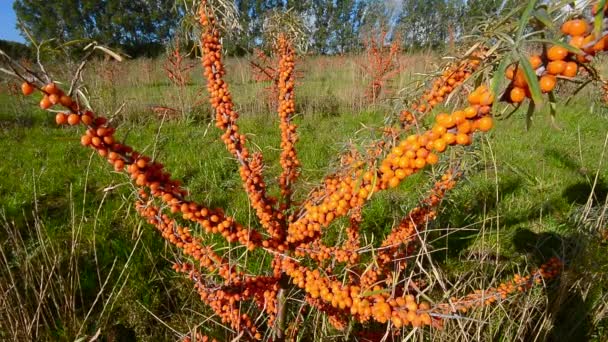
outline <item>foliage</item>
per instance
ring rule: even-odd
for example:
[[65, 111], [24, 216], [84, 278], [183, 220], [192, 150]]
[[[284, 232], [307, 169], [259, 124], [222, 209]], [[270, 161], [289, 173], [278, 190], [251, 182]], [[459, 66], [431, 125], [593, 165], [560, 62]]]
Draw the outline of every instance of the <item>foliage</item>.
[[86, 39], [102, 42], [113, 48], [123, 48], [125, 53], [134, 56], [148, 56], [158, 54], [162, 49], [162, 44], [166, 43], [176, 29], [179, 22], [179, 17], [172, 2], [160, 0], [148, 1], [129, 1], [111, 0], [107, 1], [85, 0], [52, 1], [32, 0], [19, 0], [14, 2], [13, 7], [20, 21], [24, 25], [18, 27], [24, 32], [29, 32], [38, 41], [57, 39], [63, 42]]

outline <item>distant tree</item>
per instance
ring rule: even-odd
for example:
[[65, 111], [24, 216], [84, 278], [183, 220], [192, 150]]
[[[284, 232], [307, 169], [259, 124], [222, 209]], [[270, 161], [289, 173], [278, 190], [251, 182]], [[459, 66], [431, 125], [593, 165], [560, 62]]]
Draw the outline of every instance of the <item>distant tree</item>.
[[461, 31], [460, 26], [461, 26], [465, 3], [463, 0], [404, 0], [401, 15], [399, 19], [398, 29], [405, 41], [405, 45], [411, 49], [422, 48], [436, 48], [444, 46], [450, 37], [450, 34]]
[[22, 21], [25, 27], [33, 36], [37, 40], [56, 38], [62, 41], [69, 41], [79, 39], [93, 39], [115, 48], [120, 48], [130, 55], [155, 55], [163, 52], [161, 45], [169, 40], [179, 23], [179, 14], [174, 8], [174, 2], [163, 0], [132, 0], [128, 1], [116, 0], [67, 0], [57, 1], [35, 0], [16, 0], [13, 5], [18, 18]]

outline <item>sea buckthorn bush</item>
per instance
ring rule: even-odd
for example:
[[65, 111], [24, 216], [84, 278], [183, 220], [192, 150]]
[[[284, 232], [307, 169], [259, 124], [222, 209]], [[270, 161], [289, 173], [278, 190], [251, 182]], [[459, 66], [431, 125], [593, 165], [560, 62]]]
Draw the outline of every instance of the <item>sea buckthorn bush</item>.
[[[363, 339], [378, 331], [396, 337], [411, 329], [442, 329], [446, 321], [481, 307], [499, 303], [506, 305], [518, 294], [558, 277], [566, 265], [558, 256], [550, 257], [537, 267], [513, 276], [502, 283], [447, 298], [441, 286], [432, 284], [429, 262], [414, 258], [427, 248], [425, 231], [440, 214], [439, 208], [446, 196], [467, 175], [447, 159], [448, 152], [458, 155], [494, 128], [493, 114], [501, 101], [518, 104], [528, 99], [538, 104], [538, 94], [553, 92], [560, 82], [572, 79], [585, 70], [585, 77], [594, 78], [593, 69], [589, 65], [594, 56], [608, 49], [605, 33], [598, 35], [590, 18], [582, 16], [565, 21], [561, 27], [562, 40], [541, 45], [544, 52], [512, 63], [498, 53], [499, 47], [478, 43], [460, 59], [448, 64], [437, 77], [428, 81], [429, 88], [384, 128], [382, 137], [361, 151], [349, 151], [340, 157], [340, 168], [328, 175], [310, 193], [303, 195], [297, 191], [302, 166], [298, 156], [298, 136], [296, 119], [296, 74], [297, 51], [289, 34], [279, 34], [274, 42], [278, 63], [276, 67], [276, 106], [280, 135], [280, 174], [277, 180], [268, 181], [266, 163], [262, 153], [251, 148], [250, 137], [240, 129], [238, 109], [226, 79], [221, 27], [212, 3], [202, 0], [197, 12], [200, 34], [201, 66], [217, 129], [222, 132], [221, 140], [238, 166], [238, 173], [256, 220], [255, 224], [242, 223], [222, 209], [195, 202], [179, 180], [175, 179], [160, 161], [117, 140], [115, 126], [107, 117], [87, 106], [81, 93], [9, 60], [13, 74], [24, 81], [20, 89], [25, 96], [41, 93], [40, 109], [57, 111], [54, 121], [59, 125], [84, 127], [79, 143], [99, 153], [115, 171], [127, 174], [136, 190], [135, 209], [180, 254], [172, 269], [191, 280], [197, 294], [234, 338], [245, 340], [276, 340], [295, 339], [303, 316], [289, 310], [290, 305], [320, 312], [335, 329]], [[376, 246], [364, 242], [362, 237], [363, 209], [380, 194], [400, 186], [405, 180], [432, 167], [443, 171], [425, 197], [378, 239]], [[217, 237], [222, 237], [224, 245], [246, 250], [243, 255], [270, 260], [255, 262], [269, 266], [255, 274], [217, 247]], [[341, 240], [328, 244], [324, 234], [337, 225], [344, 227]], [[197, 332], [182, 337], [186, 341], [208, 341], [215, 337]], [[449, 98], [460, 98], [458, 105], [446, 110]], [[505, 79], [506, 87], [495, 86]], [[278, 183], [278, 192], [270, 187]], [[439, 113], [432, 109], [443, 106]]]

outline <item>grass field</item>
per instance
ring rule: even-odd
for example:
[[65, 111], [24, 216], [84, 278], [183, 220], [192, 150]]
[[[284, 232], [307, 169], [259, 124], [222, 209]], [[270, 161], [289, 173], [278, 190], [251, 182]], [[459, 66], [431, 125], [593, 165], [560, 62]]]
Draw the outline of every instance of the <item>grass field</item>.
[[[55, 127], [53, 115], [36, 109], [36, 100], [0, 94], [0, 271], [0, 338], [69, 340], [98, 333], [108, 341], [147, 340], [174, 340], [197, 325], [221, 338], [223, 330], [198, 299], [190, 282], [170, 269], [177, 255], [134, 211], [132, 189], [126, 175], [113, 172], [106, 162], [79, 144], [80, 129]], [[529, 131], [525, 129], [525, 110], [520, 110], [508, 119], [496, 121], [496, 129], [467, 148], [441, 158], [462, 160], [465, 177], [442, 205], [440, 219], [428, 230], [427, 247], [441, 273], [438, 280], [447, 291], [428, 293], [433, 298], [444, 298], [495, 285], [513, 274], [538, 265], [555, 254], [568, 262], [561, 279], [497, 307], [470, 313], [470, 319], [452, 318], [443, 330], [418, 330], [410, 337], [433, 340], [605, 340], [608, 281], [606, 275], [608, 257], [602, 237], [606, 232], [608, 180], [608, 109], [599, 100], [599, 93], [591, 89], [571, 103], [558, 103], [556, 126], [551, 124], [547, 107], [538, 112]], [[255, 224], [235, 163], [219, 139], [220, 133], [210, 121], [206, 101], [176, 120], [164, 120], [150, 111], [149, 106], [177, 107], [176, 89], [165, 78], [158, 60], [138, 60], [119, 65], [98, 62], [86, 75], [92, 106], [102, 113], [116, 113], [117, 137], [162, 161], [177, 179], [181, 179], [194, 199], [213, 207], [222, 207], [241, 222]], [[363, 99], [365, 82], [356, 57], [312, 57], [303, 61], [303, 74], [297, 94], [300, 142], [297, 146], [303, 168], [295, 197], [301, 199], [336, 165], [336, 157], [351, 141], [360, 144], [379, 134], [375, 129], [394, 116], [420, 80], [442, 62], [429, 55], [403, 56], [404, 73], [395, 82], [392, 97], [370, 106]], [[240, 130], [249, 133], [252, 148], [264, 152], [271, 191], [278, 194], [279, 120], [262, 102], [264, 85], [253, 82], [245, 59], [229, 60], [230, 81], [241, 116]], [[364, 238], [377, 242], [429, 189], [442, 169], [434, 167], [375, 198], [364, 211]], [[347, 340], [311, 315], [300, 331], [301, 340]], [[198, 68], [194, 68], [192, 81], [183, 95], [190, 104], [200, 100], [201, 78]], [[268, 265], [268, 259], [251, 263], [252, 270]]]

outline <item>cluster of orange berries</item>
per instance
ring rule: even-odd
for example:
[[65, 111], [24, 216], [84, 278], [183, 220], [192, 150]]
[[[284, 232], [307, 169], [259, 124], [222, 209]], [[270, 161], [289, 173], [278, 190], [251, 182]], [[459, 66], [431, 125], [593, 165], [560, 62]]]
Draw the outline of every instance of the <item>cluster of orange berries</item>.
[[222, 60], [222, 47], [218, 30], [215, 26], [215, 21], [214, 17], [205, 13], [205, 1], [200, 10], [200, 23], [204, 30], [201, 38], [202, 46], [202, 64], [204, 68], [204, 74], [207, 79], [207, 89], [210, 95], [210, 102], [215, 111], [216, 117], [216, 126], [224, 131], [222, 138], [229, 151], [241, 164], [240, 173], [246, 191], [253, 207], [262, 225], [271, 236], [270, 245], [277, 246], [283, 238], [283, 224], [284, 218], [281, 213], [274, 209], [275, 199], [268, 197], [266, 193], [266, 185], [262, 177], [263, 163], [261, 154], [257, 153], [251, 156], [245, 145], [246, 138], [244, 134], [239, 133], [239, 128], [237, 124], [238, 114], [234, 109], [234, 104], [227, 84], [224, 80], [225, 70]]
[[400, 120], [403, 125], [414, 121], [416, 112], [422, 114], [429, 112], [438, 104], [442, 103], [454, 90], [465, 82], [479, 67], [482, 61], [485, 57], [485, 51], [482, 49], [473, 52], [467, 59], [463, 60], [458, 63], [452, 64], [443, 72], [441, 76], [434, 81], [431, 89], [427, 90], [423, 95], [420, 101], [413, 104], [409, 110], [402, 111], [400, 115]]
[[293, 283], [304, 290], [314, 300], [319, 299], [329, 304], [335, 309], [342, 310], [360, 322], [366, 322], [372, 319], [380, 323], [392, 322], [397, 329], [409, 325], [416, 327], [433, 324], [431, 317], [427, 312], [431, 307], [427, 302], [417, 303], [414, 296], [405, 294], [391, 298], [390, 293], [383, 291], [381, 287], [377, 285], [370, 289], [365, 289], [356, 285], [344, 285], [338, 280], [331, 280], [317, 269], [312, 270], [300, 265], [294, 260], [284, 259], [283, 264], [283, 269], [291, 278]]
[[318, 262], [323, 262], [331, 260], [340, 263], [346, 263], [351, 266], [356, 265], [360, 258], [359, 252], [360, 244], [359, 228], [362, 220], [361, 211], [362, 207], [356, 207], [351, 210], [350, 220], [350, 224], [346, 229], [346, 238], [343, 244], [339, 246], [326, 246], [320, 238], [308, 243], [302, 244], [296, 248], [294, 255], [298, 257], [302, 257], [306, 256]]
[[320, 191], [326, 195], [319, 203], [305, 202], [305, 213], [288, 227], [287, 236], [287, 242], [291, 244], [305, 243], [316, 238], [320, 233], [322, 228], [328, 226], [335, 218], [343, 216], [356, 206], [362, 206], [371, 194], [384, 189], [397, 187], [405, 178], [424, 168], [427, 164], [432, 165], [438, 163], [438, 156], [433, 151], [440, 153], [445, 151], [449, 145], [469, 145], [472, 141], [472, 134], [476, 131], [488, 132], [493, 126], [493, 119], [488, 115], [495, 97], [486, 86], [480, 86], [469, 95], [468, 99], [470, 106], [461, 111], [456, 111], [451, 114], [442, 113], [436, 116], [436, 123], [432, 129], [420, 134], [411, 135], [394, 147], [387, 156], [383, 159], [377, 172], [370, 171], [356, 170], [352, 176], [329, 178], [325, 180], [325, 187]]
[[[44, 94], [42, 102], [46, 99], [51, 100], [53, 95], [59, 96], [62, 101], [57, 103], [63, 104], [70, 110], [70, 114], [58, 113], [55, 118], [58, 125], [68, 124], [72, 125], [83, 124], [89, 128], [81, 138], [81, 144], [93, 148], [112, 165], [116, 171], [127, 171], [136, 185], [143, 189], [149, 189], [149, 194], [160, 199], [170, 207], [172, 213], [181, 213], [183, 218], [199, 223], [208, 233], [220, 233], [230, 242], [238, 241], [252, 249], [256, 246], [261, 244], [261, 237], [256, 231], [247, 229], [237, 223], [230, 217], [226, 217], [221, 210], [212, 210], [198, 204], [185, 200], [186, 190], [182, 188], [179, 181], [171, 179], [171, 175], [163, 170], [164, 166], [148, 157], [141, 154], [130, 147], [116, 142], [114, 136], [115, 128], [110, 126], [106, 118], [100, 116], [96, 117], [91, 111], [84, 111], [79, 108], [77, 103], [63, 93], [55, 83], [50, 83], [41, 89]], [[23, 83], [22, 90], [25, 95], [31, 95], [35, 89], [31, 83]], [[141, 195], [147, 198], [148, 194], [142, 192]], [[181, 248], [186, 248], [186, 246], [177, 245]], [[196, 250], [191, 252], [196, 254]]]
[[280, 119], [281, 141], [281, 148], [280, 163], [283, 170], [279, 178], [279, 183], [282, 194], [288, 204], [292, 192], [291, 185], [299, 175], [300, 162], [297, 157], [295, 145], [298, 139], [296, 131], [296, 125], [291, 122], [292, 118], [295, 112], [295, 78], [294, 74], [295, 70], [295, 50], [287, 38], [283, 34], [278, 37], [278, 49], [280, 58], [279, 63], [279, 78], [278, 82], [279, 96], [278, 114]]
[[394, 187], [398, 186], [403, 179], [423, 168], [428, 164], [432, 165], [438, 163], [438, 156], [433, 152], [442, 153], [451, 145], [469, 145], [472, 141], [472, 134], [476, 131], [488, 132], [493, 126], [493, 119], [488, 115], [495, 97], [486, 86], [480, 86], [468, 96], [470, 106], [462, 110], [455, 111], [451, 114], [441, 113], [436, 116], [436, 122], [432, 129], [420, 134], [411, 135], [394, 147], [382, 162], [380, 168], [380, 177], [379, 184], [381, 188]]
[[[576, 76], [578, 72], [580, 64], [589, 62], [595, 54], [608, 49], [608, 33], [600, 37], [595, 37], [595, 34], [591, 32], [592, 27], [586, 19], [573, 19], [565, 22], [561, 28], [562, 33], [570, 37], [568, 43], [572, 46], [582, 50], [583, 54], [574, 54], [564, 47], [560, 45], [553, 45], [549, 47], [544, 55], [533, 55], [529, 57], [530, 64], [539, 76], [538, 82], [543, 93], [548, 93], [554, 90], [557, 84], [559, 77], [572, 78]], [[509, 94], [509, 100], [514, 103], [519, 103], [531, 97], [527, 79], [522, 69], [517, 65], [513, 65], [508, 68], [506, 72], [506, 76], [511, 82]]]
[[517, 292], [523, 292], [529, 289], [535, 284], [540, 284], [544, 281], [554, 278], [560, 274], [563, 265], [560, 259], [552, 257], [538, 269], [532, 271], [530, 275], [522, 276], [517, 274], [510, 280], [501, 284], [495, 288], [494, 287], [484, 290], [477, 290], [473, 293], [460, 298], [451, 297], [450, 303], [446, 303], [435, 306], [431, 311], [443, 313], [458, 312], [464, 313], [473, 308], [492, 304], [499, 301], [507, 299], [511, 295]]
[[529, 276], [521, 277], [517, 274], [512, 280], [497, 287], [484, 291], [477, 291], [460, 299], [453, 298], [451, 303], [441, 304], [433, 306], [425, 302], [418, 302], [413, 295], [407, 293], [392, 295], [377, 284], [369, 288], [357, 285], [345, 284], [338, 280], [331, 280], [330, 276], [324, 275], [317, 269], [312, 270], [299, 264], [291, 259], [283, 259], [283, 269], [290, 276], [293, 283], [304, 290], [309, 297], [309, 301], [336, 319], [338, 329], [342, 326], [339, 319], [341, 313], [345, 315], [350, 314], [356, 321], [366, 322], [372, 319], [380, 323], [386, 323], [390, 321], [396, 329], [408, 326], [419, 327], [429, 325], [440, 325], [440, 317], [432, 314], [443, 314], [455, 311], [465, 312], [471, 308], [491, 304], [499, 300], [504, 299], [516, 291], [525, 291], [534, 285], [555, 277], [560, 273], [562, 266], [561, 260], [552, 257], [548, 262], [532, 272]]

